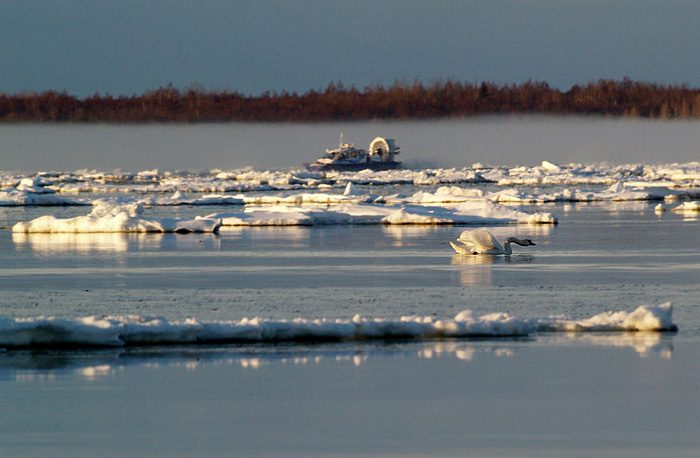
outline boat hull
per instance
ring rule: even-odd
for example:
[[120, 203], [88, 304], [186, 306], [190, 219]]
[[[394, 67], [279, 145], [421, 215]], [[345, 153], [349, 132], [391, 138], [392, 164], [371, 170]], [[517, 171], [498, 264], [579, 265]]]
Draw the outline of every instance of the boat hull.
[[340, 163], [320, 164], [318, 163], [304, 164], [308, 171], [358, 171], [365, 170], [380, 171], [397, 169], [401, 164], [401, 162], [393, 161], [382, 162], [376, 161], [375, 162], [361, 163]]

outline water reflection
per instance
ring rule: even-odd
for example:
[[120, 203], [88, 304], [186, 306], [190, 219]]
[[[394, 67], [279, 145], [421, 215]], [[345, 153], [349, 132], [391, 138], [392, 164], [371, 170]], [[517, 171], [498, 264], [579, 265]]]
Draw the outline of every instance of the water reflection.
[[531, 255], [512, 255], [508, 256], [498, 255], [466, 255], [456, 254], [451, 257], [451, 265], [464, 267], [459, 270], [460, 284], [463, 286], [478, 286], [489, 285], [493, 283], [493, 270], [488, 266], [499, 264], [531, 264], [535, 258]]
[[637, 212], [643, 215], [648, 211], [649, 207], [649, 201], [641, 200], [637, 201], [614, 201], [614, 206], [609, 209], [611, 214], [619, 214], [623, 212]]
[[540, 237], [550, 236], [557, 227], [549, 224], [543, 225], [539, 225], [529, 225], [525, 228], [526, 227], [518, 227], [515, 236], [521, 238], [528, 236], [534, 239]]
[[677, 210], [673, 210], [676, 211], [680, 213], [683, 217], [684, 221], [693, 222], [693, 221], [697, 221], [699, 218], [700, 213], [696, 210]]
[[459, 281], [462, 286], [473, 286], [488, 285], [492, 284], [492, 269], [479, 267], [483, 265], [489, 265], [498, 262], [504, 262], [505, 257], [473, 255], [472, 256], [455, 254], [451, 258], [451, 265], [458, 266], [462, 266], [467, 267], [459, 270]]
[[654, 332], [631, 332], [633, 333], [609, 334], [602, 334], [568, 333], [561, 335], [554, 334], [549, 340], [554, 341], [572, 343], [583, 343], [598, 346], [623, 347], [632, 348], [641, 359], [649, 356], [655, 354], [664, 359], [671, 359], [673, 351], [672, 339], [668, 335]]
[[88, 253], [93, 252], [124, 252], [128, 250], [129, 243], [127, 234], [121, 233], [32, 233], [29, 234], [12, 232], [12, 237], [13, 243], [20, 249], [26, 249], [47, 254], [70, 252]]
[[224, 226], [220, 228], [220, 233], [226, 236], [233, 236], [243, 240], [264, 240], [268, 239], [275, 240], [284, 240], [288, 246], [298, 247], [307, 246], [312, 233], [307, 226]]
[[38, 372], [30, 370], [17, 370], [15, 376], [14, 381], [18, 383], [28, 383], [51, 382], [56, 382], [56, 373], [50, 373]]
[[39, 253], [48, 255], [73, 252], [85, 254], [96, 253], [122, 253], [127, 251], [168, 249], [172, 250], [213, 249], [219, 249], [221, 244], [220, 237], [215, 234], [173, 234], [149, 233], [12, 233], [12, 241], [18, 250], [29, 250]]
[[680, 215], [684, 221], [697, 221], [700, 217], [700, 203], [695, 201], [687, 201], [680, 203], [681, 199], [673, 195], [674, 199], [665, 198], [663, 203], [656, 204], [654, 207], [654, 211], [657, 217], [660, 218], [668, 214]]
[[418, 245], [422, 239], [435, 233], [436, 228], [433, 226], [411, 225], [382, 225], [382, 233], [389, 239], [392, 239], [392, 246], [397, 247], [405, 247], [413, 244]]
[[23, 383], [52, 382], [63, 376], [72, 376], [89, 382], [120, 375], [128, 365], [154, 369], [169, 367], [180, 367], [187, 371], [195, 371], [214, 366], [237, 366], [244, 370], [259, 371], [270, 365], [306, 366], [335, 363], [348, 364], [359, 367], [376, 358], [416, 358], [423, 359], [452, 358], [467, 363], [479, 358], [517, 358], [520, 352], [527, 350], [533, 351], [542, 346], [592, 346], [615, 347], [631, 349], [640, 359], [655, 356], [664, 359], [671, 359], [673, 351], [673, 337], [666, 334], [654, 333], [625, 333], [603, 334], [556, 333], [527, 338], [509, 338], [499, 339], [412, 341], [393, 343], [370, 342], [309, 345], [295, 344], [272, 346], [268, 345], [170, 348], [140, 349], [121, 349], [69, 351], [37, 351], [21, 350], [0, 352], [0, 381], [7, 380]]
[[76, 372], [79, 376], [87, 380], [93, 381], [99, 378], [109, 376], [114, 376], [117, 369], [117, 367], [107, 364], [101, 364], [103, 365], [91, 366], [79, 369]]

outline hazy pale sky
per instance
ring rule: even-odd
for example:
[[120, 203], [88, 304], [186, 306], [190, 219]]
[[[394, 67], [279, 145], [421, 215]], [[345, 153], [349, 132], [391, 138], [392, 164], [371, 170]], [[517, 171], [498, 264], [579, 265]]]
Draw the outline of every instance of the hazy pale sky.
[[602, 78], [641, 80], [669, 84], [700, 86], [700, 2], [687, 0], [472, 0], [459, 1], [387, 0], [293, 0], [287, 1], [149, 0], [0, 0], [0, 92], [14, 94], [24, 91], [59, 90], [83, 97], [95, 94], [130, 95], [170, 84], [182, 90], [195, 83], [211, 90], [229, 90], [256, 95], [268, 90], [298, 92], [323, 89], [333, 80], [362, 89], [371, 84], [391, 85], [396, 80], [431, 82], [441, 79], [475, 82], [520, 83], [529, 80], [543, 81], [562, 89]]

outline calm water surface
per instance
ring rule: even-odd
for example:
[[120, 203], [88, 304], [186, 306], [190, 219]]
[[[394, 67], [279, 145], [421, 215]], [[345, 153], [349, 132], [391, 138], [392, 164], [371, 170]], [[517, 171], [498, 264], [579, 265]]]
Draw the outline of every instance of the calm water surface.
[[2, 405], [0, 448], [5, 456], [239, 456], [303, 455], [458, 456], [695, 456], [700, 450], [696, 419], [700, 404], [698, 342], [673, 343], [673, 337], [663, 337], [648, 346], [640, 336], [629, 342], [618, 336], [596, 336], [586, 343], [516, 340], [368, 343], [307, 346], [297, 345], [230, 347], [166, 348], [54, 353], [20, 351], [0, 355], [0, 398]]
[[[395, 317], [409, 314], [451, 316], [466, 308], [485, 313], [502, 312], [529, 317], [566, 313], [585, 317], [609, 310], [631, 310], [640, 305], [672, 301], [681, 333], [696, 333], [700, 324], [697, 308], [700, 241], [697, 219], [671, 213], [656, 214], [651, 203], [609, 204], [549, 205], [538, 209], [556, 213], [562, 222], [557, 226], [505, 226], [491, 228], [498, 239], [513, 235], [533, 238], [538, 246], [518, 249], [512, 257], [472, 257], [455, 255], [447, 242], [457, 237], [464, 227], [343, 226], [224, 229], [218, 234], [14, 234], [9, 230], [0, 231], [0, 249], [4, 261], [0, 271], [0, 314], [12, 316], [42, 315], [81, 316], [93, 314], [138, 314], [161, 315], [171, 319], [237, 319], [255, 316], [274, 318], [351, 317], [356, 314], [377, 317]], [[179, 209], [180, 213], [195, 212], [202, 209]]]
[[652, 455], [693, 456], [700, 452], [697, 430], [700, 324], [698, 273], [700, 262], [697, 219], [666, 213], [657, 216], [651, 204], [550, 205], [562, 222], [556, 227], [507, 226], [491, 228], [500, 238], [511, 234], [532, 236], [537, 246], [504, 259], [456, 256], [446, 242], [461, 233], [461, 227], [390, 227], [372, 226], [230, 229], [218, 235], [187, 234], [19, 235], [0, 230], [0, 314], [9, 316], [117, 314], [163, 315], [169, 318], [234, 319], [252, 315], [277, 318], [426, 315], [451, 316], [466, 308], [480, 313], [507, 312], [522, 318], [565, 313], [586, 317], [608, 310], [632, 310], [639, 305], [673, 301], [678, 334], [541, 335], [520, 339], [297, 345], [220, 346], [79, 351], [15, 351], [0, 353], [1, 450], [4, 456], [61, 456], [324, 455], [625, 456]]

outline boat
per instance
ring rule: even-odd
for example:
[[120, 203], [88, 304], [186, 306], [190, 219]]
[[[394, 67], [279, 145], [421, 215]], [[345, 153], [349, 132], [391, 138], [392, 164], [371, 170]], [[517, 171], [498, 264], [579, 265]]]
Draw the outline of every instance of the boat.
[[356, 171], [368, 169], [376, 171], [397, 169], [401, 163], [395, 160], [395, 156], [400, 153], [400, 149], [396, 144], [394, 139], [389, 139], [381, 137], [375, 138], [370, 144], [368, 150], [356, 148], [353, 143], [344, 143], [342, 134], [341, 132], [339, 147], [331, 150], [327, 149], [325, 154], [313, 163], [304, 164], [308, 171]]

